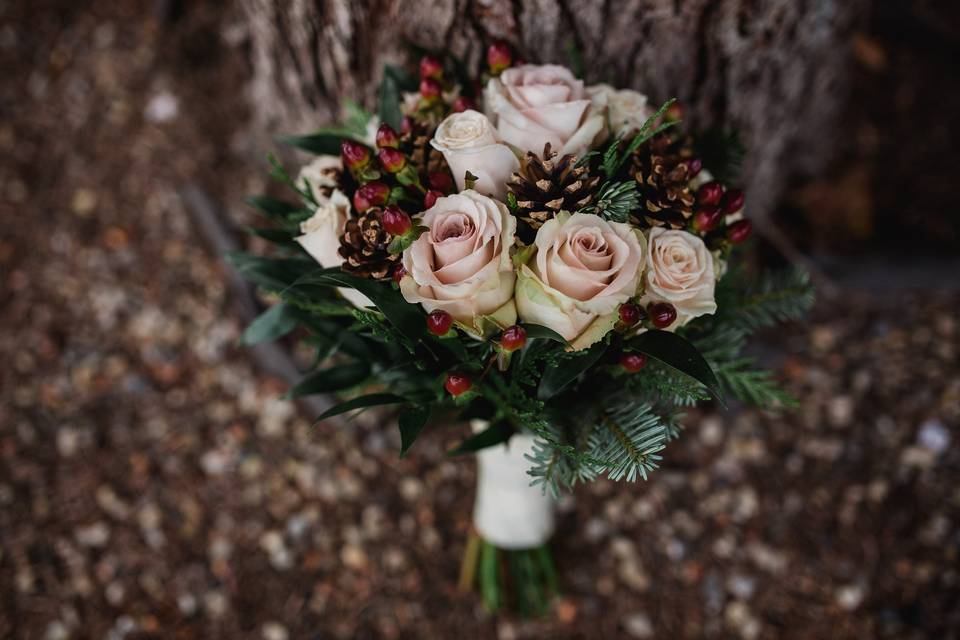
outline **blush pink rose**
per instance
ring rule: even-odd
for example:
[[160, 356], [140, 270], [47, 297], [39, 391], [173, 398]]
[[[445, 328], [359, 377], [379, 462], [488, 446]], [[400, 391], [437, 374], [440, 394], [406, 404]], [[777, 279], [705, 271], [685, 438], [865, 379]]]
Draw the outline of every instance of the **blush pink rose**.
[[474, 186], [475, 190], [501, 200], [506, 196], [507, 188], [506, 184], [512, 174], [519, 166], [519, 161], [510, 148], [497, 140], [495, 130], [485, 115], [473, 110], [452, 114], [440, 123], [430, 144], [443, 154], [459, 189], [464, 189], [466, 171], [478, 177]]
[[505, 70], [500, 76], [489, 81], [484, 92], [485, 111], [495, 123], [501, 139], [524, 152], [530, 151], [541, 155], [546, 143], [562, 155], [569, 153], [580, 155], [603, 136], [605, 129], [605, 117], [603, 105], [592, 101], [586, 92], [582, 81], [575, 78], [569, 69], [556, 65], [522, 65]]
[[584, 348], [602, 337], [615, 323], [619, 306], [636, 294], [644, 264], [645, 245], [643, 235], [626, 224], [609, 222], [595, 215], [579, 213], [573, 214], [562, 213], [540, 227], [535, 240], [535, 255], [520, 268], [516, 297], [519, 317], [524, 321], [549, 327], [573, 343], [574, 348]]
[[699, 236], [680, 230], [670, 230], [658, 227], [649, 230], [648, 241], [646, 284], [643, 300], [644, 304], [651, 302], [669, 302], [677, 309], [677, 318], [673, 327], [684, 325], [692, 319], [704, 315], [715, 313], [717, 307], [714, 295], [717, 276], [713, 256]]
[[480, 331], [480, 316], [492, 316], [497, 324], [508, 326], [516, 322], [516, 311], [512, 300], [515, 277], [509, 252], [514, 240], [516, 222], [504, 204], [471, 189], [441, 198], [423, 214], [420, 224], [428, 228], [403, 254], [403, 265], [407, 273], [400, 282], [401, 293], [408, 302], [421, 304], [428, 312], [437, 309], [445, 310], [461, 323]]

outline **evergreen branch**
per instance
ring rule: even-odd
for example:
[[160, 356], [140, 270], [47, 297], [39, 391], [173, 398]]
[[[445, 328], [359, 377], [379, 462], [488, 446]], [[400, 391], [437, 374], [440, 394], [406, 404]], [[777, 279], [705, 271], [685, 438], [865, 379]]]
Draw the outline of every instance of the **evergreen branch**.
[[630, 213], [640, 207], [639, 193], [636, 188], [636, 183], [632, 181], [614, 182], [607, 181], [601, 188], [595, 200], [581, 212], [595, 214], [608, 220], [616, 222], [627, 222]]
[[769, 371], [753, 369], [754, 361], [749, 358], [739, 358], [719, 365], [716, 369], [717, 376], [726, 389], [734, 396], [743, 402], [767, 409], [796, 407], [798, 402], [782, 390], [773, 378]]
[[748, 289], [744, 297], [731, 308], [731, 315], [737, 324], [750, 331], [783, 322], [796, 320], [804, 316], [814, 303], [814, 289], [806, 272], [798, 269], [764, 274]]
[[623, 479], [631, 482], [636, 481], [638, 476], [647, 479], [647, 475], [657, 467], [657, 463], [662, 457], [656, 454], [665, 447], [666, 429], [659, 417], [653, 414], [649, 404], [636, 404], [627, 399], [601, 412], [597, 429], [593, 432], [588, 446], [592, 457], [607, 461], [607, 477], [615, 481]]

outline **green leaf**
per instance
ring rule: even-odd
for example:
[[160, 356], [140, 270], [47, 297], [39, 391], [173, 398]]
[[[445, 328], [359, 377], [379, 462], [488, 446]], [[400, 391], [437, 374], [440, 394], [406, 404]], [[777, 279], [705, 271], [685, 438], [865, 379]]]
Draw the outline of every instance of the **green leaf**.
[[299, 324], [299, 319], [293, 307], [282, 302], [275, 305], [256, 318], [246, 329], [242, 335], [241, 342], [246, 345], [251, 345], [274, 340], [292, 331]]
[[384, 75], [391, 77], [400, 90], [410, 92], [416, 91], [419, 85], [419, 81], [417, 77], [409, 72], [404, 68], [396, 65], [386, 64], [384, 67]]
[[298, 246], [291, 232], [278, 228], [267, 228], [245, 227], [244, 231], [253, 236], [259, 237], [272, 243], [280, 245]]
[[489, 447], [497, 445], [505, 442], [512, 436], [514, 432], [507, 422], [499, 422], [492, 425], [485, 430], [468, 438], [455, 448], [448, 452], [448, 455], [455, 456], [473, 452]]
[[312, 373], [296, 385], [286, 394], [285, 398], [293, 398], [306, 395], [332, 393], [353, 387], [365, 381], [370, 375], [370, 363], [366, 361], [356, 361], [336, 366]]
[[689, 376], [704, 385], [721, 404], [725, 404], [721, 387], [714, 372], [707, 361], [696, 347], [688, 341], [675, 333], [658, 330], [652, 330], [644, 333], [629, 342], [629, 346]]
[[397, 131], [401, 130], [402, 113], [400, 107], [400, 92], [399, 85], [396, 74], [390, 71], [390, 67], [385, 65], [383, 76], [379, 90], [378, 99], [378, 113], [381, 121], [388, 124]]
[[399, 293], [383, 283], [342, 273], [324, 273], [318, 280], [337, 286], [343, 286], [353, 288], [367, 296], [392, 324], [405, 335], [413, 341], [421, 340], [426, 334], [426, 325], [423, 316], [416, 305], [412, 305], [406, 302]]
[[262, 195], [260, 196], [252, 196], [245, 198], [245, 202], [259, 211], [269, 219], [280, 222], [286, 222], [292, 214], [303, 213], [303, 207], [298, 205], [267, 196]]
[[314, 424], [330, 417], [354, 410], [368, 407], [409, 402], [406, 398], [392, 394], [384, 393], [375, 393], [357, 397], [347, 401], [338, 404], [332, 407], [323, 413], [315, 420]]
[[346, 138], [352, 137], [346, 130], [334, 130], [332, 131], [322, 131], [315, 133], [301, 136], [291, 135], [282, 135], [277, 137], [278, 142], [318, 155], [339, 155], [342, 141]]
[[522, 326], [528, 339], [545, 339], [555, 341], [569, 347], [568, 341], [561, 335], [555, 331], [545, 326], [535, 324], [525, 323]]
[[403, 409], [398, 417], [398, 421], [401, 438], [401, 449], [400, 456], [404, 457], [416, 439], [417, 439], [429, 418], [430, 414], [430, 407], [411, 406]]
[[538, 388], [537, 394], [538, 400], [547, 400], [553, 397], [601, 358], [606, 350], [606, 344], [602, 342], [596, 344], [581, 355], [552, 364], [546, 368]]
[[239, 252], [227, 254], [227, 259], [242, 275], [255, 284], [273, 290], [282, 290], [292, 285], [302, 278], [313, 272], [317, 271], [317, 264], [311, 260], [296, 258], [270, 258]]

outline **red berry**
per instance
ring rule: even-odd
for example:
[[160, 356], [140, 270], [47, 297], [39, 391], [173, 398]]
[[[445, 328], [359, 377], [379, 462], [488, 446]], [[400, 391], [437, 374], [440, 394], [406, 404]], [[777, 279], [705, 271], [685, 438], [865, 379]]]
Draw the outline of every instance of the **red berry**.
[[453, 179], [449, 172], [445, 171], [435, 171], [428, 174], [428, 182], [431, 189], [447, 193], [453, 188]]
[[370, 150], [364, 145], [358, 142], [351, 140], [343, 140], [341, 144], [341, 152], [344, 163], [347, 167], [354, 170], [362, 168], [369, 162], [370, 156]]
[[738, 189], [731, 189], [726, 192], [723, 197], [720, 204], [724, 214], [731, 214], [735, 213], [743, 208], [745, 199], [743, 190]]
[[526, 340], [526, 332], [520, 325], [514, 325], [504, 330], [501, 336], [500, 342], [501, 346], [505, 351], [510, 352], [514, 351], [523, 347]]
[[402, 264], [397, 264], [392, 273], [392, 278], [398, 285], [403, 277], [408, 273]]
[[718, 181], [712, 181], [704, 184], [698, 189], [696, 197], [698, 204], [708, 206], [714, 206], [719, 204], [723, 196], [723, 187]]
[[427, 315], [427, 327], [429, 332], [437, 336], [442, 336], [448, 333], [453, 323], [453, 317], [447, 312], [439, 309], [431, 312]]
[[721, 209], [717, 206], [711, 205], [705, 205], [696, 212], [694, 219], [694, 227], [697, 231], [704, 232], [712, 231], [720, 222], [723, 216]]
[[403, 116], [401, 123], [401, 133], [405, 135], [410, 133], [413, 130], [414, 120], [408, 116]]
[[388, 123], [382, 123], [379, 127], [376, 134], [376, 143], [377, 147], [382, 148], [386, 147], [395, 148], [399, 146], [399, 138], [397, 133]]
[[437, 99], [440, 97], [442, 89], [440, 84], [435, 80], [431, 78], [423, 78], [419, 85], [419, 90], [422, 97], [428, 101], [432, 101]]
[[727, 237], [730, 242], [734, 244], [739, 244], [745, 241], [752, 234], [752, 223], [746, 219], [742, 219], [730, 224], [727, 228]]
[[403, 236], [412, 228], [412, 222], [409, 215], [401, 209], [395, 205], [390, 205], [385, 208], [380, 217], [384, 229], [393, 236]]
[[698, 175], [702, 168], [702, 162], [700, 158], [692, 158], [688, 160], [687, 159], [686, 163], [688, 170], [688, 177], [692, 178]]
[[453, 112], [458, 113], [463, 112], [467, 110], [475, 109], [475, 103], [470, 99], [463, 96], [459, 96], [454, 102], [451, 108]]
[[390, 189], [384, 182], [370, 182], [363, 185], [355, 192], [353, 200], [355, 208], [362, 213], [373, 207], [385, 204], [389, 196]]
[[425, 56], [421, 58], [419, 65], [419, 73], [421, 78], [431, 78], [438, 79], [442, 76], [443, 70], [442, 62], [431, 56]]
[[403, 169], [407, 161], [405, 155], [399, 149], [385, 147], [378, 150], [378, 158], [383, 169], [389, 173], [397, 173]]
[[439, 198], [443, 197], [444, 193], [440, 192], [432, 189], [428, 190], [424, 197], [424, 209], [429, 209], [434, 206], [434, 205]]
[[677, 312], [674, 306], [669, 303], [653, 303], [648, 308], [648, 314], [654, 326], [659, 329], [663, 329], [668, 327], [673, 324], [677, 317]]
[[469, 377], [463, 374], [457, 373], [448, 373], [445, 380], [444, 387], [452, 396], [456, 397], [470, 390], [472, 386], [472, 383]]
[[684, 111], [682, 104], [679, 102], [674, 102], [667, 110], [665, 114], [665, 120], [669, 122], [677, 122], [683, 119]]
[[512, 64], [512, 52], [509, 45], [502, 41], [496, 41], [488, 47], [487, 54], [487, 62], [490, 69], [491, 73], [498, 74]]
[[628, 373], [636, 373], [645, 367], [648, 358], [643, 354], [637, 353], [625, 353], [620, 356], [619, 363]]
[[638, 305], [631, 303], [624, 303], [619, 308], [619, 315], [621, 322], [628, 326], [632, 326], [638, 323], [642, 319], [643, 311]]

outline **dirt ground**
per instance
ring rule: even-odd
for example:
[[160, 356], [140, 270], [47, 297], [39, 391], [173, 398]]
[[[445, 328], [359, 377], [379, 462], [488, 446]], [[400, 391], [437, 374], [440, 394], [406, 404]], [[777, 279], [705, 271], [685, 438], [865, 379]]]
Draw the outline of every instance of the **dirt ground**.
[[779, 371], [801, 405], [796, 414], [706, 410], [689, 416], [686, 436], [667, 451], [663, 468], [641, 485], [598, 482], [563, 500], [555, 545], [564, 589], [551, 618], [534, 622], [486, 614], [475, 596], [455, 590], [472, 504], [473, 462], [443, 456], [464, 427], [436, 428], [402, 461], [393, 422], [312, 428], [310, 411], [279, 399], [285, 385], [260, 371], [237, 341], [243, 325], [226, 285], [226, 266], [203, 242], [181, 195], [186, 185], [199, 184], [243, 223], [242, 196], [264, 189], [262, 134], [246, 130], [244, 32], [239, 19], [213, 5], [124, 0], [87, 8], [43, 1], [0, 4], [0, 328], [0, 637], [21, 639], [112, 638], [676, 638], [960, 638], [960, 293], [871, 294], [848, 290], [821, 300], [810, 321], [763, 337], [757, 352]]

